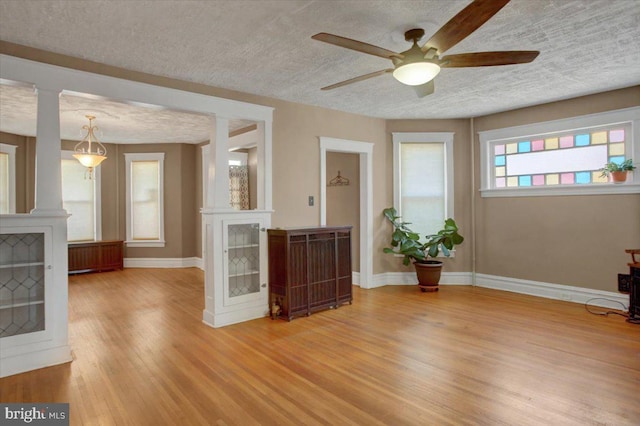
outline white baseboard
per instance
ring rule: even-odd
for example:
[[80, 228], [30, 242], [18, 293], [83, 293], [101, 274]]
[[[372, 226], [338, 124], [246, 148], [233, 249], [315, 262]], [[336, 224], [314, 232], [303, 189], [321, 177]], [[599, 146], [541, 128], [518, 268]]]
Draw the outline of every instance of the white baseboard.
[[[615, 309], [628, 308], [629, 296], [618, 293], [564, 285], [483, 274], [476, 274], [476, 286], [501, 290], [547, 298], [585, 304], [588, 300], [591, 305]], [[201, 258], [193, 257], [189, 258], [124, 258], [124, 268], [180, 268], [197, 267], [203, 270], [203, 262]], [[405, 272], [388, 272], [374, 275], [370, 289], [389, 285], [408, 285], [417, 284], [417, 279], [414, 270]], [[469, 272], [442, 272], [440, 285], [473, 285], [473, 274]], [[359, 285], [360, 279], [360, 272], [353, 272], [353, 285]], [[229, 324], [237, 322], [235, 318], [226, 318], [222, 322]], [[206, 322], [213, 326], [216, 321], [211, 316]]]
[[191, 257], [189, 258], [124, 258], [124, 268], [182, 268], [197, 267], [202, 269], [202, 258]]
[[[587, 302], [591, 305], [621, 310], [623, 306], [628, 309], [629, 297], [624, 294], [565, 285], [548, 283], [482, 274], [476, 274], [476, 286], [536, 296], [546, 298], [566, 301], [583, 304]], [[414, 271], [409, 272], [389, 272], [374, 275], [371, 288], [375, 288], [390, 285], [410, 285], [418, 282]], [[442, 285], [473, 285], [473, 274], [469, 272], [443, 272], [440, 283]], [[358, 282], [359, 274], [354, 272], [354, 283]]]
[[548, 283], [505, 277], [482, 274], [476, 274], [476, 286], [495, 289], [530, 295], [546, 298], [566, 301], [578, 303], [585, 303], [589, 301], [590, 305], [622, 310], [622, 306], [628, 309], [629, 296], [623, 294], [605, 291], [572, 286]]
[[[417, 284], [417, 279], [415, 271], [409, 272], [389, 272], [374, 275], [371, 288], [381, 287], [388, 285], [406, 285]], [[472, 274], [468, 272], [442, 272], [440, 283], [442, 285], [472, 285]]]
[[224, 312], [219, 314], [215, 314], [206, 310], [203, 310], [203, 323], [211, 327], [216, 328], [238, 323], [255, 319], [267, 317], [270, 311], [263, 306], [257, 306], [255, 307], [251, 307], [238, 311]]
[[9, 376], [33, 370], [60, 364], [72, 361], [70, 346], [64, 345], [65, 346], [55, 347], [33, 352], [16, 354], [12, 356], [8, 356], [0, 359], [0, 378]]

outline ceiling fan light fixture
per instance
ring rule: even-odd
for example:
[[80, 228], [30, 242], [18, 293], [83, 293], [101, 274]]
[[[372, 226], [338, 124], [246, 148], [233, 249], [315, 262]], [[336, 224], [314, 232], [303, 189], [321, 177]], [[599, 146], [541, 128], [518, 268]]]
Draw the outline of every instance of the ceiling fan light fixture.
[[404, 64], [397, 67], [393, 72], [393, 76], [400, 82], [406, 85], [415, 86], [424, 84], [430, 81], [436, 77], [440, 71], [440, 66], [434, 63], [425, 61], [418, 62], [413, 62]]

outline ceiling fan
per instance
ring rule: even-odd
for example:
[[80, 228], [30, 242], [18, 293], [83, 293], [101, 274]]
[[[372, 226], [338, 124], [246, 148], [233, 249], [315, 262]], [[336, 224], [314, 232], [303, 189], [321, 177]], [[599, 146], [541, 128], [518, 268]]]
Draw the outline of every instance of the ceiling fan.
[[423, 45], [419, 47], [418, 42], [425, 34], [424, 30], [419, 28], [409, 30], [405, 34], [405, 40], [413, 42], [413, 46], [404, 52], [398, 53], [370, 44], [328, 33], [320, 33], [312, 36], [313, 39], [349, 49], [391, 60], [394, 67], [359, 76], [320, 89], [329, 90], [385, 74], [390, 73], [401, 83], [412, 86], [420, 98], [435, 92], [433, 80], [442, 68], [449, 68], [491, 66], [530, 63], [539, 55], [539, 51], [499, 51], [456, 54], [440, 57], [441, 54], [453, 47], [480, 27], [507, 4], [511, 0], [475, 0], [444, 25]]

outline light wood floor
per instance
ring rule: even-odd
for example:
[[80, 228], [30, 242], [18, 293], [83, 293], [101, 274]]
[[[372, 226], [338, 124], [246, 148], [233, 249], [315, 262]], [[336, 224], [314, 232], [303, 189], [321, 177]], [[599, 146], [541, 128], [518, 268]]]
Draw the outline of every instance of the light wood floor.
[[405, 425], [640, 425], [640, 326], [626, 323], [622, 317], [597, 317], [587, 313], [581, 305], [471, 287], [445, 286], [438, 294], [421, 293], [413, 286], [386, 287], [373, 290], [355, 289], [354, 304], [289, 322], [261, 319], [215, 330], [202, 324], [203, 274], [197, 269], [170, 270], [130, 269], [120, 272], [70, 276], [70, 338], [74, 359], [72, 363], [0, 379], [0, 400], [4, 402], [70, 402], [71, 425], [177, 425], [200, 424], [225, 425]]

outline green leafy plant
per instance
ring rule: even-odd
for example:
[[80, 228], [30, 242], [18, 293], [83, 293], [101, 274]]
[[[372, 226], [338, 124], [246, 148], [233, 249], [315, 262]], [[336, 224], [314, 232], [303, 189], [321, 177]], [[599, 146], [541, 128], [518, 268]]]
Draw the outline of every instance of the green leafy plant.
[[390, 207], [383, 210], [385, 218], [391, 222], [394, 228], [390, 244], [392, 246], [382, 249], [386, 253], [399, 254], [404, 255], [403, 264], [407, 265], [412, 261], [420, 263], [426, 263], [429, 257], [436, 258], [439, 254], [441, 250], [446, 257], [450, 256], [450, 252], [454, 246], [463, 242], [464, 238], [459, 234], [457, 225], [452, 218], [445, 220], [444, 228], [435, 234], [425, 236], [425, 241], [421, 243], [419, 234], [413, 231], [409, 227], [410, 223], [402, 221], [394, 207]]
[[630, 158], [621, 163], [611, 162], [606, 163], [604, 167], [600, 169], [601, 173], [601, 177], [608, 177], [612, 172], [633, 171], [636, 167], [634, 166], [631, 158]]

